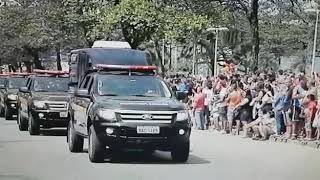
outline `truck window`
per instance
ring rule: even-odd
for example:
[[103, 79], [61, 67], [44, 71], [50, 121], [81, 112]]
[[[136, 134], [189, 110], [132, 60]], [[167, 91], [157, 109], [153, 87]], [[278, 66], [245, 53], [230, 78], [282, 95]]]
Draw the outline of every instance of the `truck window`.
[[83, 82], [82, 83], [80, 87], [82, 89], [88, 89], [91, 79], [91, 76], [87, 76]]

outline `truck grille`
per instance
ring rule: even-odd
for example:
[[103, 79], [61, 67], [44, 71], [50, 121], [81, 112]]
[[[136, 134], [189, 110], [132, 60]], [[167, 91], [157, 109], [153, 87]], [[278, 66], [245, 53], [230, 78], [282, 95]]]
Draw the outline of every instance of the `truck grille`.
[[135, 123], [133, 122], [150, 123], [171, 123], [173, 119], [176, 112], [166, 111], [122, 111], [117, 113], [123, 122], [130, 122]]
[[66, 102], [47, 102], [47, 107], [51, 110], [66, 111], [68, 108], [68, 103]]

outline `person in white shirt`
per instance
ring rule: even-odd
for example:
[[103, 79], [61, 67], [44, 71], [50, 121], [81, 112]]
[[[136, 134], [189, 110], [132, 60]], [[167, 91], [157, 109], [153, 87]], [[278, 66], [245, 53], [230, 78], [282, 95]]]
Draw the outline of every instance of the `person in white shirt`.
[[222, 127], [220, 128], [219, 126], [219, 130], [220, 129], [224, 130], [221, 132], [226, 133], [227, 123], [227, 107], [226, 100], [228, 93], [226, 78], [227, 77], [223, 76], [219, 78], [219, 89], [216, 90], [219, 91], [220, 91], [219, 96], [217, 103], [219, 117], [218, 120], [221, 121], [222, 125]]
[[205, 124], [207, 129], [209, 128], [210, 124], [210, 111], [212, 108], [212, 102], [214, 94], [213, 91], [212, 87], [212, 83], [209, 81], [208, 81], [205, 88], [204, 87], [203, 92], [205, 96], [204, 108]]

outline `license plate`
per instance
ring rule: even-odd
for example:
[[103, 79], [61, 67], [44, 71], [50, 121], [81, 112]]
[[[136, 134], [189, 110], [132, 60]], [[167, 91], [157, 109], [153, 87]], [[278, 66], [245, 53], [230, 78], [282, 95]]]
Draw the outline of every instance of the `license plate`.
[[138, 126], [137, 129], [137, 133], [140, 134], [160, 134], [160, 127], [158, 126]]
[[60, 112], [60, 117], [68, 117], [68, 112]]

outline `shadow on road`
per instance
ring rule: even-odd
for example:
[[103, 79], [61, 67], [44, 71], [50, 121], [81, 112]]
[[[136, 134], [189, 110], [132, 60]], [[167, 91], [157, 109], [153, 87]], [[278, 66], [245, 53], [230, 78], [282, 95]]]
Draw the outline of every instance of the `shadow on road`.
[[[151, 154], [140, 151], [124, 151], [126, 152], [122, 152], [115, 162], [113, 160], [112, 162], [106, 157], [105, 161], [102, 163], [106, 163], [127, 164], [157, 164], [162, 165], [160, 164], [167, 165], [174, 165], [179, 164], [183, 165], [192, 164], [207, 164], [211, 162], [195, 155], [190, 154], [188, 161], [184, 163], [179, 163], [172, 161], [171, 157], [170, 152], [155, 151], [155, 152]], [[89, 151], [86, 149], [81, 153], [86, 153]]]
[[127, 152], [123, 154], [117, 163], [136, 164], [161, 164], [168, 165], [173, 164], [171, 165], [178, 164], [207, 164], [211, 162], [194, 155], [190, 155], [188, 161], [184, 163], [179, 163], [172, 161], [171, 156], [169, 152], [165, 152], [157, 151], [155, 153], [151, 154], [140, 152]]
[[66, 136], [67, 134], [67, 130], [65, 129], [42, 129], [41, 131], [41, 135], [44, 136]]
[[3, 180], [34, 180], [34, 178], [32, 178], [22, 175], [1, 175], [0, 173], [0, 179]]

